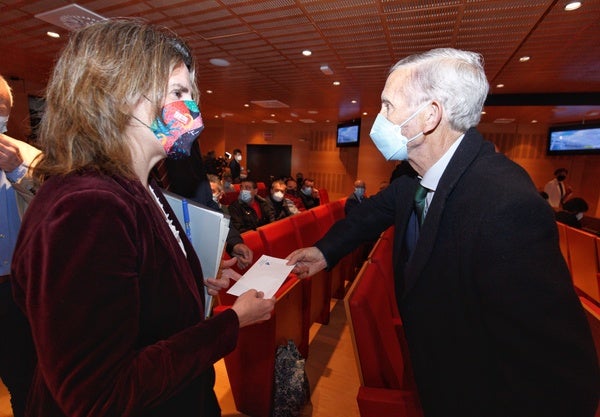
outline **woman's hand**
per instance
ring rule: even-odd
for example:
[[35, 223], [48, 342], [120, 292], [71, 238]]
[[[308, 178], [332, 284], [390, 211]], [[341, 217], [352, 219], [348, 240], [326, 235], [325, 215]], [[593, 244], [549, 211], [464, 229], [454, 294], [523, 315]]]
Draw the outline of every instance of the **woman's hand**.
[[240, 274], [230, 268], [237, 262], [237, 258], [232, 258], [227, 260], [223, 260], [217, 278], [206, 278], [204, 282], [207, 288], [208, 293], [214, 296], [218, 294], [221, 289], [228, 288], [230, 284], [230, 280], [237, 281], [241, 276]]
[[264, 321], [269, 319], [274, 308], [276, 300], [275, 298], [265, 299], [263, 292], [252, 289], [247, 291], [238, 297], [232, 308], [238, 316], [240, 328], [253, 324]]

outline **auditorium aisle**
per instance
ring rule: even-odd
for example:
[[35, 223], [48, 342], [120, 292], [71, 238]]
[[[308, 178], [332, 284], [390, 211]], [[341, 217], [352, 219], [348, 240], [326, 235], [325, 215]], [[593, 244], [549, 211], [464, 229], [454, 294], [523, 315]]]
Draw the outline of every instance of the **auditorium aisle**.
[[[329, 325], [314, 324], [310, 330], [310, 340], [309, 357], [307, 363], [307, 372], [311, 387], [311, 404], [307, 405], [303, 411], [302, 417], [333, 417], [341, 415], [345, 417], [359, 417], [356, 400], [359, 384], [359, 380], [348, 323], [345, 316], [343, 300], [332, 300], [332, 307]], [[217, 380], [215, 390], [222, 408], [222, 417], [248, 417], [236, 410], [227, 377], [224, 361], [220, 360], [216, 365]], [[0, 417], [12, 417], [9, 399], [5, 386], [0, 383]]]

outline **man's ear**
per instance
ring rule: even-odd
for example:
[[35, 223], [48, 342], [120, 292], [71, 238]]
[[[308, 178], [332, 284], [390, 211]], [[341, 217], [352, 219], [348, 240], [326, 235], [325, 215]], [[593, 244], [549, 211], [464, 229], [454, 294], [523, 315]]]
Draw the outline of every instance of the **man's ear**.
[[424, 133], [427, 134], [431, 132], [437, 128], [441, 121], [443, 113], [443, 108], [440, 103], [436, 101], [432, 101], [432, 103], [423, 110], [425, 124]]

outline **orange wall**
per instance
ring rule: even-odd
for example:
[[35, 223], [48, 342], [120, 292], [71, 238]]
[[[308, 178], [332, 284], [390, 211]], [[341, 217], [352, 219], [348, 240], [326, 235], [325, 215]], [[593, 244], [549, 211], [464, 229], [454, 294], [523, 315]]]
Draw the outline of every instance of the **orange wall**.
[[554, 156], [548, 156], [545, 151], [548, 126], [540, 124], [526, 125], [500, 125], [489, 124], [478, 126], [485, 138], [496, 144], [499, 150], [526, 170], [539, 190], [543, 190], [545, 183], [554, 178], [553, 172], [561, 166], [569, 170], [567, 181], [573, 190], [572, 197], [580, 197], [587, 201], [590, 208], [587, 215], [600, 218], [600, 155]]
[[[331, 200], [352, 194], [354, 180], [360, 178], [366, 182], [368, 195], [377, 192], [380, 183], [388, 180], [395, 166], [394, 162], [386, 162], [368, 136], [375, 116], [367, 116], [362, 119], [360, 148], [339, 148], [335, 147], [336, 123], [325, 123], [305, 124], [298, 122], [275, 124], [239, 124], [225, 119], [205, 121], [208, 125], [200, 137], [200, 144], [203, 154], [213, 149], [218, 156], [239, 147], [244, 153], [247, 144], [279, 144], [292, 145], [292, 176], [299, 172], [315, 179], [317, 187], [327, 188]], [[600, 155], [578, 156], [549, 156], [545, 153], [547, 125], [541, 124], [515, 125], [481, 124], [479, 128], [485, 138], [496, 144], [499, 150], [521, 166], [528, 172], [537, 188], [542, 190], [546, 182], [553, 178], [554, 169], [565, 166], [569, 171], [568, 181], [574, 191], [573, 196], [583, 197], [590, 205], [589, 216], [600, 217]], [[8, 134], [23, 140], [30, 134], [27, 94], [23, 80], [10, 81], [15, 102], [8, 126]]]

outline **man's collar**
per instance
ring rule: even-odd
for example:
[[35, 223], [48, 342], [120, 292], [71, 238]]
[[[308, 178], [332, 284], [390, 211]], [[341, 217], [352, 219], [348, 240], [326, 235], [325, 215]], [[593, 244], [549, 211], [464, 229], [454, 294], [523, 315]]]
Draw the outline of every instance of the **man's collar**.
[[464, 137], [463, 133], [448, 149], [442, 156], [424, 175], [421, 180], [421, 185], [430, 190], [435, 191], [440, 180], [444, 172], [456, 150]]

